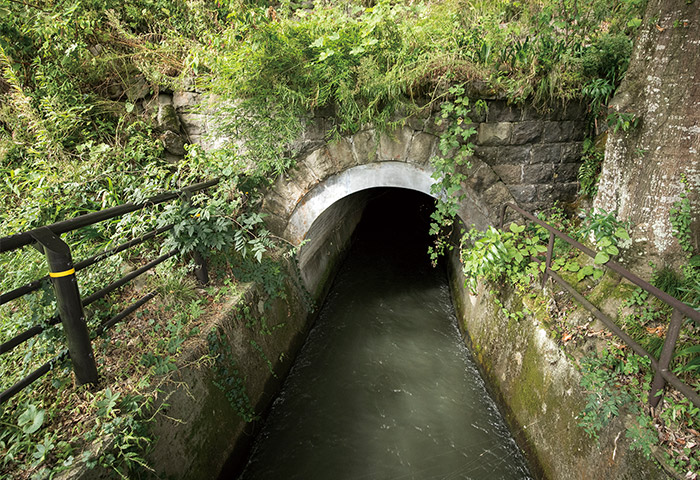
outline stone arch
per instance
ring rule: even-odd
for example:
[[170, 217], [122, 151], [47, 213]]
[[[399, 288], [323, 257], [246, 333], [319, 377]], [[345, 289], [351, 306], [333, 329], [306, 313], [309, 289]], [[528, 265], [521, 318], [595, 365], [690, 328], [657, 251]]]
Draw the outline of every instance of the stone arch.
[[[414, 190], [435, 197], [431, 192], [433, 168], [428, 160], [436, 153], [438, 139], [436, 135], [406, 126], [390, 135], [378, 136], [372, 129], [329, 143], [324, 143], [299, 159], [294, 169], [279, 178], [264, 199], [263, 211], [268, 214], [266, 221], [273, 232], [295, 245], [303, 244], [298, 257], [302, 279], [315, 298], [321, 298], [336, 265], [346, 248], [370, 196], [369, 191], [376, 187], [390, 187]], [[460, 206], [459, 214], [463, 223], [483, 228], [495, 222], [501, 205], [514, 199], [508, 189], [489, 165], [477, 158], [473, 158], [471, 167], [465, 171], [468, 180], [461, 186], [466, 198]]]
[[284, 233], [284, 237], [297, 245], [304, 240], [316, 220], [330, 207], [338, 201], [355, 193], [366, 190], [379, 187], [391, 187], [415, 190], [434, 197], [430, 190], [434, 182], [432, 177], [433, 169], [425, 166], [414, 165], [410, 163], [387, 161], [354, 166], [330, 177], [311, 190], [296, 206], [291, 215]]

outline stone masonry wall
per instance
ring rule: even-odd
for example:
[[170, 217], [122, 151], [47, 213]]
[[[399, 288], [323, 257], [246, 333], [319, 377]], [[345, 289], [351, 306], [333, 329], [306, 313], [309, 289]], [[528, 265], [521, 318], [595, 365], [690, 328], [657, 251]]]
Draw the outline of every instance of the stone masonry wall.
[[[581, 159], [585, 112], [581, 104], [573, 104], [542, 115], [529, 106], [520, 107], [510, 106], [503, 100], [486, 100], [489, 109], [481, 114], [471, 114], [478, 134], [471, 140], [476, 144], [475, 163], [483, 162], [490, 167], [488, 174], [477, 167], [473, 173], [475, 180], [467, 187], [500, 179], [520, 206], [528, 210], [538, 210], [551, 205], [554, 201], [569, 202], [575, 199], [578, 187], [577, 174]], [[324, 158], [323, 152], [329, 147], [336, 152], [346, 151], [356, 157], [349, 162], [355, 165], [377, 161], [402, 160], [423, 163], [437, 152], [437, 140], [444, 127], [437, 126], [434, 118], [427, 115], [409, 118], [405, 126], [389, 134], [379, 134], [371, 128], [339, 140], [340, 146], [329, 145], [325, 136], [333, 126], [335, 120], [331, 109], [318, 111], [308, 120], [306, 129], [292, 148], [298, 152], [298, 160], [302, 162], [313, 156], [316, 163]], [[207, 108], [208, 98], [195, 92], [176, 92], [172, 94], [161, 94], [155, 99], [142, 101], [143, 108], [155, 118], [169, 159], [175, 162], [182, 158], [185, 143], [199, 143], [206, 151], [215, 148], [225, 142], [215, 133], [216, 113]], [[327, 168], [322, 168], [323, 173], [336, 173]], [[351, 148], [342, 148], [343, 143]]]
[[569, 202], [575, 199], [578, 187], [577, 175], [581, 159], [585, 112], [580, 104], [573, 104], [549, 114], [539, 114], [530, 107], [519, 108], [511, 106], [500, 100], [487, 101], [488, 113], [474, 120], [479, 120], [478, 129], [476, 156], [492, 167], [494, 171], [506, 185], [516, 201], [522, 208], [532, 211], [550, 206], [554, 201]]

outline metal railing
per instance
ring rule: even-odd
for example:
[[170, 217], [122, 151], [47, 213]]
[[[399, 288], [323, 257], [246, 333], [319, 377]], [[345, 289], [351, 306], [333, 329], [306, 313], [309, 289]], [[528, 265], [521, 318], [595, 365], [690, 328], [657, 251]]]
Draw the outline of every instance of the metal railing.
[[659, 299], [673, 308], [671, 319], [660, 356], [658, 360], [621, 329], [615, 322], [597, 308], [560, 276], [551, 269], [555, 237], [561, 239], [590, 257], [595, 259], [596, 252], [577, 241], [526, 211], [511, 203], [505, 203], [502, 208], [500, 215], [500, 228], [504, 227], [506, 210], [510, 208], [550, 232], [542, 281], [543, 288], [549, 276], [560, 285], [609, 329], [629, 346], [636, 354], [649, 358], [655, 374], [653, 379], [649, 396], [649, 404], [655, 408], [660, 400], [660, 393], [667, 382], [687, 397], [696, 407], [700, 408], [700, 395], [690, 386], [685, 383], [669, 370], [669, 367], [684, 317], [688, 317], [700, 325], [700, 312], [633, 274], [611, 259], [603, 265]]
[[[49, 271], [48, 275], [0, 295], [1, 305], [40, 289], [43, 282], [50, 279], [56, 297], [57, 313], [42, 324], [36, 325], [0, 344], [0, 354], [6, 353], [53, 326], [61, 322], [66, 338], [67, 348], [56, 356], [0, 394], [0, 405], [43, 376], [68, 356], [71, 360], [77, 384], [94, 383], [99, 379], [90, 337], [84, 312], [84, 308], [161, 263], [179, 253], [177, 248], [133, 271], [86, 297], [81, 297], [76, 276], [76, 272], [144, 242], [172, 229], [174, 224], [163, 226], [118, 246], [103, 251], [74, 265], [69, 245], [60, 238], [61, 234], [72, 231], [126, 214], [180, 198], [189, 201], [191, 194], [216, 185], [219, 179], [188, 186], [181, 190], [160, 194], [138, 203], [130, 203], [87, 214], [11, 236], [0, 238], [0, 253], [12, 251], [31, 244], [46, 256]], [[156, 292], [150, 292], [116, 315], [98, 325], [92, 336], [96, 338], [156, 296]], [[194, 253], [195, 273], [201, 283], [209, 282], [206, 264], [202, 257]]]

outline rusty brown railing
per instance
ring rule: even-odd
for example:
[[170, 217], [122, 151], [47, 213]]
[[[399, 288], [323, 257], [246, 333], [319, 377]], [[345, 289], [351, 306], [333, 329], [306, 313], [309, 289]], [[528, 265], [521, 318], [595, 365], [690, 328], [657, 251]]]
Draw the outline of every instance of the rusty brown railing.
[[596, 252], [570, 237], [564, 233], [539, 219], [530, 213], [511, 203], [505, 203], [502, 208], [500, 216], [500, 228], [504, 226], [506, 210], [511, 208], [529, 220], [544, 228], [550, 233], [546, 256], [546, 263], [542, 280], [542, 286], [546, 284], [547, 279], [551, 277], [616, 335], [628, 345], [636, 354], [649, 358], [655, 373], [652, 383], [649, 398], [649, 403], [652, 407], [656, 407], [661, 398], [660, 393], [667, 382], [687, 397], [696, 407], [700, 408], [700, 396], [693, 388], [682, 381], [676, 375], [669, 371], [669, 367], [684, 318], [688, 317], [700, 325], [700, 312], [633, 274], [611, 259], [603, 265], [659, 299], [673, 308], [671, 319], [660, 356], [658, 360], [630, 337], [607, 316], [597, 308], [560, 276], [551, 269], [553, 253], [554, 240], [556, 236], [592, 258], [596, 257]]

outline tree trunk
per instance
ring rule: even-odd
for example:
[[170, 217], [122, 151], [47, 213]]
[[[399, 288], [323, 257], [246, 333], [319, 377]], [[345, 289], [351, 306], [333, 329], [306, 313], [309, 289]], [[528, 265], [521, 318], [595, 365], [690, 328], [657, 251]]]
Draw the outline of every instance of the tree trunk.
[[634, 225], [633, 239], [642, 245], [638, 265], [645, 264], [649, 258], [657, 262], [678, 265], [687, 259], [671, 231], [670, 210], [685, 188], [681, 181], [684, 176], [691, 189], [692, 215], [691, 240], [696, 252], [699, 246], [700, 164], [700, 8], [697, 0], [688, 2], [679, 0], [649, 0], [643, 24], [636, 42], [629, 68], [620, 88], [611, 105], [611, 113], [633, 114], [639, 123], [626, 132], [620, 128], [614, 133], [615, 121], [609, 122], [610, 132], [594, 207], [617, 212], [617, 217], [622, 220], [631, 219]]

